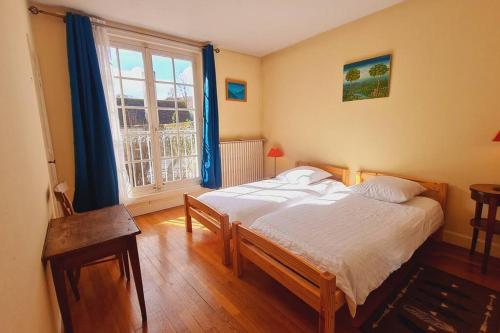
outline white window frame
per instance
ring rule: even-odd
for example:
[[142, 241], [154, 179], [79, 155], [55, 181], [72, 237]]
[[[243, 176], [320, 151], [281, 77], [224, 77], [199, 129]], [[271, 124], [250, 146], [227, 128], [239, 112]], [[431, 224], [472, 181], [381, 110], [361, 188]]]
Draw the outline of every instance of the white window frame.
[[[129, 197], [134, 198], [155, 195], [165, 192], [178, 190], [184, 188], [195, 186], [200, 184], [201, 180], [202, 135], [203, 127], [202, 116], [202, 86], [203, 82], [202, 77], [201, 66], [202, 58], [200, 49], [177, 43], [167, 41], [152, 37], [141, 36], [125, 32], [110, 30], [108, 33], [111, 47], [127, 49], [141, 52], [143, 56], [144, 72], [144, 79], [146, 87], [145, 98], [145, 102], [148, 114], [148, 123], [151, 136], [151, 150], [155, 180], [154, 184], [135, 187], [130, 185]], [[193, 72], [193, 78], [195, 123], [197, 150], [198, 178], [169, 181], [164, 184], [161, 171], [161, 159], [157, 125], [159, 124], [158, 107], [156, 101], [156, 94], [155, 83], [152, 64], [152, 54], [178, 59], [191, 60]], [[176, 90], [175, 79], [175, 70], [174, 73], [174, 90]], [[179, 157], [179, 169], [181, 164], [181, 157]], [[126, 118], [124, 114], [124, 125], [126, 125]], [[175, 109], [178, 113], [177, 105]], [[121, 106], [125, 109], [125, 105]]]

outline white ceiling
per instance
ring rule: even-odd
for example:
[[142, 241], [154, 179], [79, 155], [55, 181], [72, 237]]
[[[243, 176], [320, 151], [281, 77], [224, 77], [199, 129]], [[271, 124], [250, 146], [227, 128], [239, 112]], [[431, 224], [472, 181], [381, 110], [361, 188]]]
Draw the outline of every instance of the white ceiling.
[[298, 42], [307, 38], [396, 4], [404, 0], [231, 0], [69, 0], [39, 0], [39, 2], [52, 5], [59, 5], [76, 9], [107, 19], [201, 41], [211, 41], [215, 46], [258, 56], [265, 55]]

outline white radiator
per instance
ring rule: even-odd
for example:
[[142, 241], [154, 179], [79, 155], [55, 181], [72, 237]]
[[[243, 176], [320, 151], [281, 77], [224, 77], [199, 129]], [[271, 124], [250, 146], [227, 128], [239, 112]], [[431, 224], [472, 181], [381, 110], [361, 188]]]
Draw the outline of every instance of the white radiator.
[[222, 170], [222, 187], [228, 187], [261, 180], [263, 179], [263, 140], [259, 139], [260, 140], [247, 140], [220, 142], [220, 147]]

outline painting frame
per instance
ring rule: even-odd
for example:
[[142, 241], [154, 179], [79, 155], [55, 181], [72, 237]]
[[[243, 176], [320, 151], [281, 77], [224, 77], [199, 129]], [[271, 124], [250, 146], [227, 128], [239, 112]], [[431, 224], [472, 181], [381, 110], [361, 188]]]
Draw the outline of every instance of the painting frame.
[[343, 79], [342, 102], [389, 97], [390, 93], [390, 86], [392, 67], [392, 53], [386, 54], [348, 63], [343, 66]]
[[[243, 80], [236, 79], [226, 78], [225, 83], [226, 96], [226, 100], [231, 101], [243, 102], [247, 102], [247, 81]], [[235, 89], [241, 89], [242, 86], [243, 88], [243, 93], [242, 97], [237, 95], [242, 93], [238, 90], [233, 90]]]

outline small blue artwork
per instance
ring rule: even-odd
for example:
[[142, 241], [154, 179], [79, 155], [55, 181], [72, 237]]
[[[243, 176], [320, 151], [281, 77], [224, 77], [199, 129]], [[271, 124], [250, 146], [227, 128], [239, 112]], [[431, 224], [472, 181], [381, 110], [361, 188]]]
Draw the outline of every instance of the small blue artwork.
[[226, 79], [226, 100], [246, 102], [247, 98], [247, 89], [246, 85], [247, 85], [246, 81], [236, 80], [230, 79]]
[[344, 78], [343, 83], [343, 101], [350, 101], [375, 98], [388, 97], [389, 95], [391, 64], [391, 54], [382, 56], [344, 65], [344, 69], [343, 74]]

